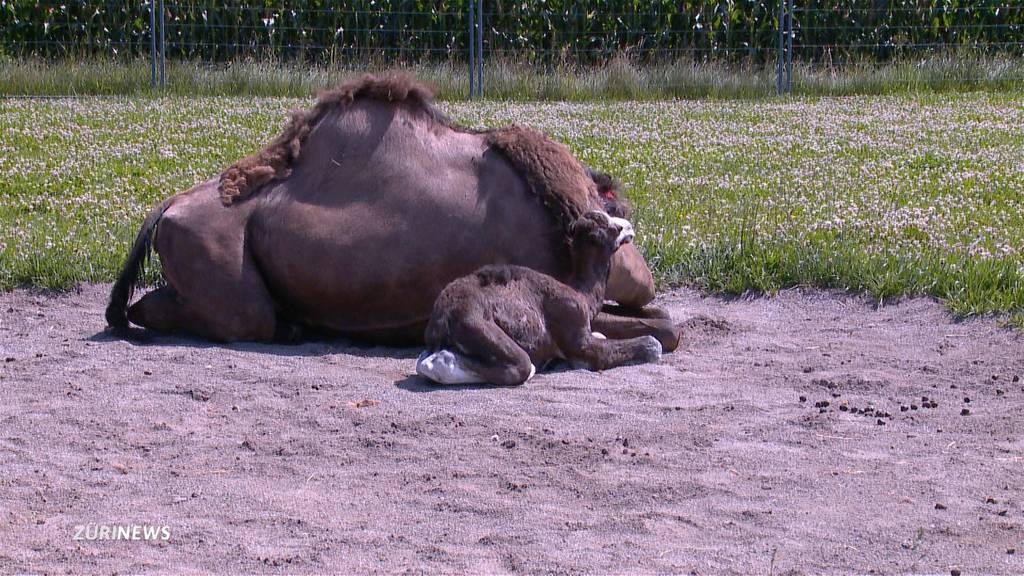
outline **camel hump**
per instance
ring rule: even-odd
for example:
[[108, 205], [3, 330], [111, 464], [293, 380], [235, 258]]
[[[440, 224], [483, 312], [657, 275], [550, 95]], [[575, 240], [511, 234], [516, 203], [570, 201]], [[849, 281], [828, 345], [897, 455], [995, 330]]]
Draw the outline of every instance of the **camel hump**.
[[422, 109], [433, 119], [443, 123], [448, 121], [432, 106], [434, 90], [405, 73], [392, 72], [378, 75], [365, 74], [349, 80], [334, 88], [321, 92], [315, 107], [292, 111], [285, 129], [265, 148], [234, 163], [221, 174], [218, 189], [222, 204], [228, 206], [253, 194], [269, 183], [286, 178], [291, 174], [291, 168], [300, 155], [305, 139], [320, 120], [331, 111], [348, 106], [359, 99], [369, 99], [396, 104], [400, 103]]
[[570, 224], [587, 212], [597, 207], [598, 199], [597, 186], [585, 167], [577, 160], [568, 147], [547, 137], [543, 132], [524, 126], [515, 125], [493, 130], [485, 134], [486, 142], [504, 155], [518, 172], [523, 176], [531, 190], [560, 224], [564, 232], [568, 233]]
[[407, 73], [399, 72], [391, 72], [383, 74], [365, 74], [345, 82], [335, 88], [320, 92], [317, 106], [330, 106], [334, 104], [349, 104], [360, 97], [388, 102], [406, 102], [426, 108], [430, 107], [434, 98], [434, 90]]

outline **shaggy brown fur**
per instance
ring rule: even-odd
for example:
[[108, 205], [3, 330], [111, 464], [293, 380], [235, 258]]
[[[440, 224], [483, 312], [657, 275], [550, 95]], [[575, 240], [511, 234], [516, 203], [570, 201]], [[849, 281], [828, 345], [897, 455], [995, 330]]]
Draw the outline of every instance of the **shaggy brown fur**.
[[[350, 104], [358, 98], [404, 103], [419, 109], [436, 121], [463, 132], [475, 131], [453, 126], [432, 104], [434, 91], [405, 73], [390, 73], [379, 76], [366, 74], [344, 83], [338, 87], [321, 93], [315, 106], [310, 109], [292, 111], [285, 130], [262, 150], [237, 162], [222, 173], [219, 184], [221, 203], [227, 206], [250, 196], [267, 184], [288, 177], [295, 161], [299, 158], [305, 139], [321, 119], [330, 111]], [[602, 202], [607, 211], [614, 216], [627, 217], [628, 209], [616, 185], [608, 175], [594, 172], [580, 164], [567, 147], [550, 139], [539, 131], [527, 127], [514, 126], [480, 132], [486, 142], [504, 155], [524, 177], [532, 191], [556, 218], [562, 229], [567, 230], [570, 223]]]
[[493, 130], [485, 134], [486, 142], [501, 152], [524, 178], [532, 191], [550, 212], [556, 215], [563, 230], [568, 230], [570, 225], [588, 211], [598, 207], [598, 191], [594, 180], [587, 176], [589, 172], [572, 154], [568, 147], [552, 140], [537, 130], [520, 125]]
[[595, 172], [588, 167], [586, 170], [589, 177], [595, 182], [600, 200], [603, 202], [605, 210], [610, 216], [628, 219], [631, 217], [632, 213], [631, 207], [625, 198], [622, 194], [619, 184], [608, 173]]
[[249, 196], [268, 183], [286, 178], [290, 175], [292, 165], [299, 156], [304, 140], [321, 119], [331, 110], [351, 104], [356, 98], [366, 98], [390, 102], [402, 102], [423, 110], [436, 120], [447, 123], [443, 116], [432, 107], [433, 90], [405, 73], [391, 73], [379, 76], [366, 74], [348, 81], [333, 89], [322, 92], [314, 108], [291, 111], [288, 123], [283, 132], [262, 150], [237, 162], [222, 173], [219, 185], [221, 201], [226, 206]]

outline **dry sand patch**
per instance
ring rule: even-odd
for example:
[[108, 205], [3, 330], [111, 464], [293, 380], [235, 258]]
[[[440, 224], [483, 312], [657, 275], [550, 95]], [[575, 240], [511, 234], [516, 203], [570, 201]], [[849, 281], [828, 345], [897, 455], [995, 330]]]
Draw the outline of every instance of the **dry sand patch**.
[[[878, 308], [860, 297], [790, 290], [774, 298], [720, 299], [680, 289], [659, 299], [687, 328], [685, 346], [660, 363], [595, 373], [564, 371], [542, 375], [521, 388], [434, 387], [412, 376], [417, 349], [360, 348], [341, 342], [280, 346], [242, 344], [223, 346], [162, 336], [145, 345], [111, 339], [101, 332], [105, 284], [58, 296], [19, 290], [0, 296], [0, 572], [117, 571], [592, 573], [951, 573], [1024, 573], [1024, 444], [1020, 422], [1024, 399], [1024, 337], [990, 318], [953, 322], [938, 303], [916, 298]], [[170, 539], [154, 541], [74, 540], [77, 525], [145, 524], [169, 527]]]

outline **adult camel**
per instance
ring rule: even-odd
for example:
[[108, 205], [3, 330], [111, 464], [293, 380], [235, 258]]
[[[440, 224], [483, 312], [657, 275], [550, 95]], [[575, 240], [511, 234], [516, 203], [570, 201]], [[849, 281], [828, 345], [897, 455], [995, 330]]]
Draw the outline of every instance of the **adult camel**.
[[[567, 226], [588, 210], [603, 209], [620, 215], [628, 209], [608, 177], [590, 172], [563, 146], [528, 128], [473, 130], [454, 125], [432, 105], [432, 91], [405, 74], [363, 75], [321, 95], [313, 109], [294, 111], [284, 131], [264, 149], [234, 164], [219, 176], [164, 201], [147, 215], [111, 295], [105, 318], [113, 328], [124, 330], [130, 322], [156, 331], [185, 333], [216, 341], [266, 341], [296, 338], [305, 328], [385, 344], [421, 343], [434, 300], [449, 282], [487, 264], [519, 264], [562, 279], [570, 273]], [[663, 312], [645, 307], [654, 297], [653, 279], [642, 257], [631, 244], [617, 253], [607, 292], [618, 315], [600, 314], [593, 327], [613, 339], [653, 334], [668, 351], [677, 346], [680, 333]], [[159, 254], [165, 284], [128, 306], [151, 247]]]

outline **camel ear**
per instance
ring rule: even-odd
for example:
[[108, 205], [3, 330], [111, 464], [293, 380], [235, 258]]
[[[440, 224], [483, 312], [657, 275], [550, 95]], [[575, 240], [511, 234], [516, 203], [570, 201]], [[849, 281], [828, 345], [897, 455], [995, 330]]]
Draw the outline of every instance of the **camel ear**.
[[598, 232], [602, 226], [588, 213], [575, 220], [569, 227], [569, 235], [573, 243], [584, 240], [585, 239], [590, 242], [600, 241]]

